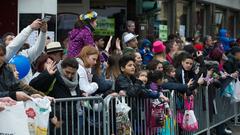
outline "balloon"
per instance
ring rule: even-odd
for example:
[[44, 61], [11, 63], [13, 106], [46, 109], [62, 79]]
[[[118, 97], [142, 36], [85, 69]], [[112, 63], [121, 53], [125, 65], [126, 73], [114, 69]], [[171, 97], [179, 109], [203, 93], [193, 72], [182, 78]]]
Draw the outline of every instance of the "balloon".
[[12, 57], [9, 62], [10, 64], [14, 64], [16, 67], [16, 69], [19, 73], [19, 79], [21, 79], [25, 77], [28, 73], [30, 70], [31, 66], [30, 62], [28, 58], [22, 55], [15, 55], [14, 57], [13, 55], [13, 59]]

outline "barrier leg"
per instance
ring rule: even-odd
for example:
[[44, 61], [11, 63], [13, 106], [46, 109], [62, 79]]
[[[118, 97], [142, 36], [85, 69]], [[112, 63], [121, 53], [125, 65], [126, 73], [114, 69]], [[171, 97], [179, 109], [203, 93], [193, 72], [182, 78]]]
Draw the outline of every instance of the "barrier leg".
[[207, 86], [204, 92], [205, 92], [205, 96], [206, 96], [205, 100], [206, 106], [206, 119], [207, 131], [207, 135], [210, 135], [210, 125], [209, 112], [209, 107], [208, 94], [208, 86]]
[[239, 122], [238, 118], [240, 114], [238, 112], [239, 107], [238, 109], [238, 103], [236, 103], [238, 102], [234, 103], [234, 111], [235, 115], [234, 120], [234, 125], [236, 126], [240, 126], [240, 122]]

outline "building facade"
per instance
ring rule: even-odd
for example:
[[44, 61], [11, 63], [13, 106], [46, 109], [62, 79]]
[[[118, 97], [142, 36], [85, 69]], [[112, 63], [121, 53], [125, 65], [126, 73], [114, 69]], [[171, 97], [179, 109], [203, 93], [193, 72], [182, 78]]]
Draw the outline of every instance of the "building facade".
[[37, 0], [26, 0], [22, 1], [18, 0], [9, 0], [7, 1], [2, 1], [1, 8], [4, 12], [8, 12], [8, 14], [1, 14], [0, 21], [0, 34], [10, 31], [16, 33], [20, 31], [36, 17], [41, 18], [47, 15], [51, 15], [52, 19], [49, 25], [49, 29], [55, 33], [55, 40], [62, 41], [66, 37], [68, 32], [74, 25], [74, 23], [80, 14], [85, 12], [90, 9], [97, 11], [99, 15], [104, 18], [114, 18], [114, 35], [120, 37], [125, 30], [125, 23], [128, 19], [136, 21], [136, 33], [153, 40], [157, 38], [166, 39], [166, 35], [173, 33], [181, 36], [188, 37], [199, 35], [203, 36], [208, 34], [217, 35], [219, 28], [227, 28], [233, 37], [240, 37], [240, 0], [51, 0], [51, 2], [45, 0], [41, 1]]

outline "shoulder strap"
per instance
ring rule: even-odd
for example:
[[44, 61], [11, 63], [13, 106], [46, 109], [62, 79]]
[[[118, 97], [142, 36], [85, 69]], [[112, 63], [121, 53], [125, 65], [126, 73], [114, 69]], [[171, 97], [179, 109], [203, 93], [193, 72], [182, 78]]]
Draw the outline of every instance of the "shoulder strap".
[[53, 90], [54, 85], [56, 81], [56, 79], [55, 77], [49, 88], [47, 92], [44, 93], [47, 95]]

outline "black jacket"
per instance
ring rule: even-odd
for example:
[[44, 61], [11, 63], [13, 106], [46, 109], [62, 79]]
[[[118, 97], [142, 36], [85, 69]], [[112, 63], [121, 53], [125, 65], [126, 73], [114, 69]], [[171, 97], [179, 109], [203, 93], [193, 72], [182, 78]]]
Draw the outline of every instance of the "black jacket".
[[143, 82], [137, 79], [133, 76], [129, 78], [126, 76], [122, 74], [120, 74], [117, 78], [115, 84], [115, 89], [117, 92], [122, 91], [120, 90], [126, 91], [127, 96], [132, 97], [142, 97], [157, 98], [159, 97], [159, 93], [155, 93], [146, 88], [143, 84]]
[[237, 59], [231, 54], [228, 55], [228, 60], [226, 61], [224, 65], [224, 70], [225, 68], [226, 72], [230, 74], [236, 72], [234, 71], [239, 71], [239, 66], [240, 68], [239, 64], [239, 60], [238, 62]]
[[14, 76], [13, 72], [9, 66], [5, 63], [5, 65], [4, 63], [0, 69], [0, 97], [10, 97], [15, 100], [16, 100], [16, 93], [17, 91], [21, 91], [20, 87], [19, 86], [19, 82]]
[[[192, 86], [187, 89], [190, 90], [186, 93], [189, 95], [191, 94], [191, 90], [192, 91], [198, 87], [199, 86], [197, 82], [198, 81], [198, 77], [197, 76], [193, 70], [187, 71], [185, 70], [181, 67], [180, 67], [176, 69], [176, 78], [178, 82], [183, 83], [185, 81], [185, 85], [186, 84], [191, 80], [189, 79], [193, 79], [193, 81], [194, 81]], [[182, 74], [182, 70], [184, 74], [184, 78], [182, 78], [183, 77]], [[184, 81], [182, 80], [184, 79]]]
[[161, 86], [163, 89], [174, 90], [182, 93], [187, 92], [188, 88], [189, 87], [185, 84], [179, 83], [176, 78], [176, 77], [174, 78], [167, 75], [165, 75], [165, 79], [167, 79], [167, 82], [162, 84]]
[[47, 92], [49, 89], [55, 78], [56, 78], [56, 82], [54, 84], [53, 89], [49, 92], [48, 96], [51, 96], [55, 98], [67, 98], [81, 96], [81, 95], [83, 91], [80, 91], [79, 86], [79, 84], [76, 88], [77, 96], [72, 96], [68, 87], [64, 82], [62, 78], [61, 77], [60, 73], [57, 71], [54, 75], [50, 75], [47, 71], [44, 71], [35, 78], [31, 80], [30, 85], [31, 86], [43, 92]]

